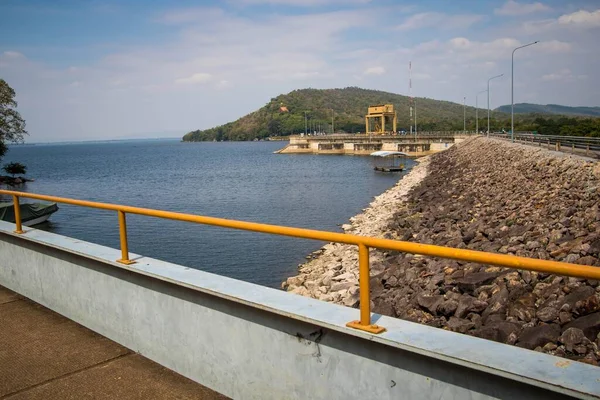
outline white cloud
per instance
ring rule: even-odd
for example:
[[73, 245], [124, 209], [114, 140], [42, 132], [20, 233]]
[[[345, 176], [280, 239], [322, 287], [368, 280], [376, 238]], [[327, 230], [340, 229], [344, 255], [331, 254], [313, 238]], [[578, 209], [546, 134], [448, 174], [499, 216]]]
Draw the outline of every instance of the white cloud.
[[15, 51], [5, 51], [1, 54], [6, 58], [11, 59], [24, 58], [23, 54]]
[[542, 81], [552, 82], [553, 81], [568, 82], [572, 82], [576, 80], [582, 80], [587, 79], [587, 75], [582, 74], [576, 75], [568, 68], [562, 68], [564, 69], [547, 74], [543, 75], [541, 78]]
[[561, 34], [565, 34], [570, 27], [572, 31], [588, 28], [596, 28], [600, 27], [600, 8], [599, 10], [591, 11], [580, 10], [570, 14], [566, 14], [554, 19], [548, 19], [529, 21], [524, 22], [522, 26], [524, 33], [529, 34], [550, 33]]
[[376, 67], [371, 67], [367, 68], [364, 72], [365, 75], [381, 75], [385, 73], [386, 72], [384, 67], [378, 66], [374, 66]]
[[258, 5], [262, 4], [279, 5], [287, 5], [303, 7], [323, 6], [338, 5], [344, 5], [367, 4], [371, 2], [371, 0], [229, 0], [228, 2], [232, 4], [241, 5]]
[[204, 83], [208, 82], [212, 79], [212, 75], [208, 73], [194, 73], [193, 75], [189, 76], [189, 77], [176, 79], [175, 82], [177, 84], [193, 84]]
[[600, 27], [600, 9], [592, 12], [582, 10], [569, 14], [563, 15], [558, 18], [558, 23], [562, 25], [570, 25], [584, 27]]
[[195, 8], [177, 9], [166, 12], [157, 18], [157, 21], [168, 24], [181, 24], [195, 22], [204, 20], [205, 21], [225, 16], [224, 10], [218, 8], [200, 7], [193, 7]]
[[544, 52], [551, 53], [563, 53], [571, 51], [573, 46], [569, 43], [556, 40], [551, 40], [547, 41], [543, 41], [535, 45], [536, 50], [540, 50]]
[[473, 14], [465, 14], [451, 15], [435, 12], [426, 12], [413, 15], [397, 26], [397, 29], [404, 31], [421, 29], [434, 26], [439, 29], [451, 30], [454, 29], [464, 29], [468, 28], [472, 25], [483, 20], [485, 16]]
[[516, 16], [534, 13], [539, 12], [549, 11], [550, 7], [547, 6], [540, 2], [528, 3], [520, 3], [516, 1], [512, 0], [508, 0], [501, 8], [495, 8], [494, 13], [498, 15], [511, 16]]

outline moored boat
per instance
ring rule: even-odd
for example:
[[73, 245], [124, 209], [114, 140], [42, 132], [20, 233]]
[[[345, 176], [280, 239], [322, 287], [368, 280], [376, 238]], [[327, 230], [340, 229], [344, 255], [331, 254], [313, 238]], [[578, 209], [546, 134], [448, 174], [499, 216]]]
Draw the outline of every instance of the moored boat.
[[374, 163], [374, 170], [382, 172], [394, 172], [403, 171], [405, 168], [404, 161], [408, 155], [408, 154], [402, 152], [394, 151], [377, 151], [369, 155], [373, 157]]
[[[56, 203], [24, 203], [19, 206], [22, 224], [26, 226], [33, 226], [45, 222], [54, 213], [59, 210]], [[10, 202], [11, 203], [0, 203], [0, 220], [15, 223], [14, 204]]]

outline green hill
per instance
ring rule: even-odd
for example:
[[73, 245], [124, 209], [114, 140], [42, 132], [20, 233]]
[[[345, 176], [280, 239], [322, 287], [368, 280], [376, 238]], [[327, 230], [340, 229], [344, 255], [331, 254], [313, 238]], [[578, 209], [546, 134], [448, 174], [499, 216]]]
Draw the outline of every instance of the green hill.
[[[331, 132], [331, 108], [335, 116], [334, 124], [336, 133], [344, 132], [351, 133], [365, 132], [364, 117], [369, 105], [390, 103], [394, 105], [398, 115], [398, 130], [409, 129], [409, 97], [397, 94], [354, 87], [342, 89], [301, 89], [272, 98], [265, 106], [233, 122], [205, 130], [198, 130], [187, 133], [182, 139], [185, 141], [240, 140], [250, 140], [276, 136], [303, 133], [305, 128], [305, 110], [307, 114], [309, 125], [320, 126], [324, 132]], [[438, 130], [463, 130], [463, 104], [424, 98], [415, 98], [419, 131]], [[467, 107], [467, 126], [474, 126], [475, 107]], [[480, 125], [486, 112], [480, 109]], [[507, 117], [501, 113], [493, 113], [498, 117]]]
[[[514, 105], [514, 112], [521, 114], [525, 113], [548, 114], [563, 115], [586, 116], [600, 117], [600, 107], [574, 107], [552, 104], [543, 105], [526, 103], [519, 103]], [[504, 105], [496, 109], [496, 111], [507, 113], [511, 113], [511, 105]]]

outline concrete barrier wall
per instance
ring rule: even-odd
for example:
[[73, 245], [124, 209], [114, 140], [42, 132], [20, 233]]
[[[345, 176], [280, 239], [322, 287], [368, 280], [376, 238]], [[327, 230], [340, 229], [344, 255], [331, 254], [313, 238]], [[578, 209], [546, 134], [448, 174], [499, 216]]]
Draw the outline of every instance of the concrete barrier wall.
[[378, 399], [416, 398], [471, 399], [506, 398], [563, 398], [568, 395], [584, 398], [600, 398], [599, 371], [596, 367], [391, 318], [376, 316], [377, 323], [389, 329], [382, 335], [373, 335], [346, 328], [345, 323], [358, 317], [359, 311], [136, 255], [137, 264], [127, 267], [114, 262], [120, 255], [117, 250], [29, 228], [25, 235], [13, 235], [14, 225], [0, 222], [0, 284], [5, 286], [177, 372], [226, 395], [238, 399], [328, 399], [351, 398]]

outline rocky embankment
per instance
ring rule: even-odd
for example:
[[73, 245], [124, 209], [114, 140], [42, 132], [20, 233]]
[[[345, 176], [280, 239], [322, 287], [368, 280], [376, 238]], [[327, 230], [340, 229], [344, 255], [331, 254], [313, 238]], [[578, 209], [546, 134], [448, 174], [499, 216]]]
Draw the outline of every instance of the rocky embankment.
[[[560, 261], [585, 265], [600, 266], [600, 163], [492, 139], [475, 138], [432, 156], [418, 166], [396, 186], [375, 200], [366, 212], [354, 218], [345, 230], [351, 233]], [[371, 297], [375, 312], [598, 365], [600, 358], [600, 287], [598, 281], [573, 278], [404, 254], [371, 250]], [[351, 306], [358, 306], [357, 269], [357, 250], [349, 246], [329, 244], [313, 255], [314, 259], [301, 266], [299, 275], [288, 279], [282, 286], [293, 292]]]

